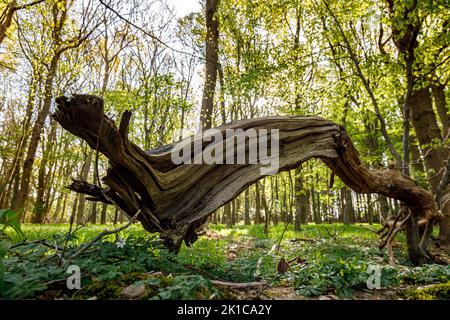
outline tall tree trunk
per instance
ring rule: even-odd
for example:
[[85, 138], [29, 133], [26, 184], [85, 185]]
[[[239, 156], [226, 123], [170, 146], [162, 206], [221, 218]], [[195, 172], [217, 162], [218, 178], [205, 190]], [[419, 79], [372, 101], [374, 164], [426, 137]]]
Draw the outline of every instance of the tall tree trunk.
[[431, 86], [432, 90], [434, 99], [437, 111], [438, 111], [439, 117], [441, 121], [443, 132], [443, 137], [447, 137], [450, 133], [449, 131], [450, 127], [450, 117], [449, 112], [446, 101], [445, 92], [445, 86], [440, 84], [436, 85]]
[[244, 223], [245, 225], [249, 225], [251, 224], [250, 215], [250, 199], [249, 188], [246, 188], [244, 194]]
[[[90, 223], [95, 224], [97, 223], [97, 202], [94, 201], [93, 203], [92, 201], [91, 208]], [[93, 184], [97, 184], [98, 180], [98, 170], [96, 167], [97, 165], [96, 156], [97, 155], [93, 154], [92, 159], [93, 173]]]
[[[265, 180], [262, 180], [261, 187], [261, 197], [262, 205], [264, 209], [264, 230], [265, 234], [268, 234], [268, 232], [270, 221], [270, 215], [271, 213], [267, 203], [266, 195], [265, 190]], [[261, 182], [257, 182], [258, 185]]]
[[345, 187], [344, 189], [343, 187], [344, 199], [344, 204], [343, 223], [346, 224], [353, 224], [355, 221], [355, 211], [353, 206], [351, 190], [349, 188]]
[[321, 216], [321, 207], [320, 192], [315, 191], [315, 200], [314, 198], [315, 205], [314, 216], [314, 220], [315, 224], [321, 224], [322, 221]]
[[63, 200], [64, 196], [63, 194], [59, 194], [58, 198], [56, 200], [56, 207], [54, 211], [51, 219], [51, 223], [56, 224], [57, 222], [57, 221]]
[[308, 195], [308, 190], [304, 187], [303, 178], [302, 174], [301, 169], [296, 169], [295, 190], [295, 212], [294, 227], [295, 231], [301, 231], [301, 225], [305, 225], [307, 222], [307, 217]]
[[226, 204], [225, 204], [223, 208], [224, 210], [224, 216], [226, 220], [226, 226], [227, 228], [231, 228], [233, 224], [232, 223], [231, 203], [230, 202]]
[[117, 207], [115, 207], [114, 214], [113, 224], [116, 225], [118, 222], [118, 216], [119, 208]]
[[212, 216], [211, 223], [216, 224], [218, 224], [218, 211], [216, 210], [213, 214]]
[[[404, 151], [404, 168], [403, 173], [409, 175], [409, 113], [411, 113], [411, 120], [422, 150], [424, 154], [424, 159], [432, 192], [434, 193], [440, 181], [442, 174], [441, 169], [445, 166], [446, 155], [447, 151], [440, 147], [434, 147], [433, 144], [437, 141], [442, 141], [441, 133], [437, 124], [436, 117], [432, 106], [430, 93], [428, 87], [424, 87], [415, 73], [414, 67], [421, 64], [415, 62], [421, 62], [416, 60], [416, 51], [420, 44], [418, 40], [423, 22], [418, 18], [419, 2], [415, 1], [408, 2], [401, 5], [397, 5], [398, 1], [387, 0], [392, 26], [393, 40], [398, 49], [406, 67], [407, 89], [404, 100], [403, 111], [405, 119], [404, 124], [405, 129], [403, 137]], [[410, 258], [416, 263], [425, 259], [423, 250], [418, 250], [418, 244], [416, 235], [419, 231], [410, 228], [418, 228], [416, 221], [410, 220], [406, 225], [407, 241], [410, 248]], [[450, 229], [445, 226], [450, 223], [450, 212], [443, 212], [447, 218], [440, 218], [440, 233], [441, 237], [447, 238], [450, 244], [450, 234], [442, 234], [442, 230]], [[414, 90], [417, 85], [421, 86], [419, 90]]]
[[373, 209], [372, 196], [369, 192], [366, 196], [367, 200], [367, 221], [370, 225], [373, 224]]
[[32, 223], [42, 223], [44, 220], [46, 214], [45, 210], [47, 207], [44, 200], [44, 195], [45, 191], [48, 187], [45, 181], [48, 181], [47, 177], [50, 172], [46, 173], [47, 166], [53, 147], [56, 137], [56, 122], [52, 120], [51, 125], [50, 131], [47, 142], [43, 151], [43, 155], [39, 169], [38, 176], [38, 180], [37, 193], [34, 210], [34, 214], [32, 218]]
[[65, 193], [64, 195], [62, 208], [60, 217], [58, 221], [55, 223], [61, 223], [63, 220], [63, 218], [65, 214], [67, 205], [68, 193]]
[[286, 222], [288, 219], [288, 213], [287, 194], [287, 187], [285, 182], [283, 178], [283, 198], [281, 212], [281, 220], [282, 222]]
[[[57, 188], [62, 184], [60, 184], [61, 178], [60, 180], [60, 175], [56, 176], [57, 168], [57, 164], [55, 160], [57, 156], [55, 153], [55, 158], [50, 162], [49, 166], [49, 170], [50, 174], [47, 177], [45, 183], [47, 186], [44, 198], [44, 204], [45, 202], [44, 211], [44, 221], [47, 213], [50, 213], [54, 203], [57, 192]], [[59, 152], [55, 150], [54, 152]]]
[[238, 217], [239, 205], [240, 205], [239, 201], [239, 197], [238, 197], [234, 199], [233, 198], [232, 205], [232, 224], [234, 225], [238, 223]]
[[390, 207], [389, 205], [386, 197], [382, 195], [378, 195], [378, 199], [377, 199], [380, 205], [380, 223], [385, 223], [390, 215]]
[[[316, 224], [320, 224], [322, 222], [321, 215], [321, 206], [320, 195], [320, 191], [315, 190], [315, 198], [313, 194], [313, 200], [315, 203], [314, 217], [314, 221]], [[315, 179], [316, 186], [318, 189], [319, 185], [319, 177], [317, 173], [316, 172]]]
[[441, 131], [438, 126], [436, 117], [432, 105], [431, 96], [428, 88], [423, 88], [414, 92], [411, 101], [412, 122], [424, 156], [424, 161], [427, 168], [428, 178], [432, 192], [435, 193], [440, 181], [447, 156], [447, 152], [441, 147], [433, 146], [436, 141], [442, 141]]
[[23, 167], [22, 173], [22, 177], [18, 194], [12, 206], [12, 209], [18, 212], [23, 209], [22, 215], [26, 213], [25, 203], [29, 194], [30, 183], [32, 171], [37, 149], [39, 143], [41, 138], [42, 129], [46, 119], [47, 119], [50, 109], [52, 97], [53, 82], [57, 69], [58, 62], [61, 54], [55, 54], [51, 60], [49, 69], [44, 88], [44, 100], [42, 108], [39, 112], [37, 118], [33, 127], [31, 137]]
[[[76, 220], [78, 224], [80, 224], [84, 222], [85, 201], [85, 196], [81, 194], [79, 194], [77, 211]], [[81, 172], [81, 180], [86, 181], [89, 173], [93, 155], [94, 151], [95, 150], [91, 149], [88, 154], [83, 165]]]
[[103, 204], [102, 207], [100, 218], [100, 224], [106, 224], [107, 212], [107, 204]]
[[[72, 221], [76, 221], [75, 220], [74, 218], [76, 217], [78, 204], [78, 199], [79, 199], [78, 195], [76, 195], [73, 200], [73, 202], [71, 210], [70, 219], [69, 219], [72, 224]], [[64, 216], [64, 213], [63, 214]]]
[[301, 169], [297, 168], [295, 171], [295, 207], [294, 226], [294, 230], [298, 232], [301, 231], [301, 219], [302, 211], [301, 194], [303, 187], [303, 181], [301, 175]]
[[302, 221], [301, 219], [302, 224], [306, 225], [308, 222], [312, 221], [311, 214], [311, 190], [308, 188], [304, 188], [305, 196], [304, 194], [305, 200], [305, 213], [304, 218], [302, 215], [301, 217]]
[[[437, 120], [432, 105], [431, 96], [427, 87], [414, 92], [411, 104], [412, 116], [412, 120], [415, 131], [423, 152], [425, 165], [427, 169], [428, 178], [432, 192], [435, 193], [442, 177], [443, 172], [448, 154], [448, 150], [441, 147], [432, 146], [438, 141], [442, 141], [441, 132], [437, 124]], [[450, 211], [442, 210], [444, 217], [439, 219], [439, 228], [440, 226], [439, 236], [442, 244], [450, 245]], [[414, 226], [414, 222], [410, 225]]]
[[261, 224], [261, 201], [260, 188], [258, 183], [256, 183], [255, 186], [255, 213], [254, 224]]
[[123, 210], [119, 209], [118, 221], [120, 224], [124, 223], [125, 219], [124, 221], [124, 214]]
[[95, 224], [97, 223], [97, 204], [96, 202], [92, 202], [91, 208], [90, 223]]
[[218, 53], [219, 25], [219, 21], [216, 16], [217, 8], [219, 4], [219, 0], [206, 0], [205, 12], [206, 24], [206, 45], [205, 56], [206, 60], [205, 67], [205, 81], [203, 93], [200, 121], [202, 129], [209, 129], [212, 125], [212, 120], [214, 97], [218, 68]]
[[410, 142], [411, 156], [412, 162], [413, 160], [412, 167], [413, 167], [415, 172], [419, 174], [421, 174], [425, 173], [424, 163], [423, 162], [417, 140], [414, 136], [411, 136]]
[[[27, 100], [26, 115], [23, 124], [21, 136], [17, 150], [17, 157], [14, 162], [13, 170], [11, 174], [12, 194], [10, 201], [10, 207], [12, 207], [17, 198], [19, 189], [20, 181], [20, 173], [21, 167], [25, 152], [27, 149], [30, 127], [33, 113], [34, 105], [34, 101], [36, 96], [37, 84], [39, 76], [34, 69], [33, 73], [33, 77], [31, 82]], [[2, 203], [2, 207], [5, 207], [6, 202], [7, 198], [2, 197], [1, 201]]]

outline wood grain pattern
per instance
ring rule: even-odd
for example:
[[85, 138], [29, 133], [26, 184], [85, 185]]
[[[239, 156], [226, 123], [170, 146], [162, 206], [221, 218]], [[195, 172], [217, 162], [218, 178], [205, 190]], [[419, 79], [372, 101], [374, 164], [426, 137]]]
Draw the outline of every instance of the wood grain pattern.
[[[107, 187], [103, 189], [83, 181], [74, 181], [70, 188], [75, 191], [89, 195], [91, 200], [113, 203], [121, 208], [131, 218], [140, 210], [140, 214], [137, 218], [147, 231], [160, 233], [166, 244], [171, 249], [177, 251], [183, 240], [188, 245], [194, 242], [198, 236], [196, 231], [214, 211], [233, 199], [250, 185], [261, 179], [261, 164], [226, 165], [188, 164], [177, 165], [172, 162], [170, 152], [174, 145], [168, 145], [158, 149], [146, 152], [128, 139], [127, 130], [131, 114], [126, 111], [118, 128], [113, 121], [103, 113], [103, 101], [98, 97], [87, 95], [76, 95], [68, 98], [62, 97], [57, 99], [57, 110], [52, 117], [64, 128], [87, 142], [91, 148], [97, 149], [109, 159], [110, 166], [106, 175], [102, 180]], [[225, 135], [225, 129], [279, 129], [280, 159], [280, 171], [292, 170], [311, 158], [319, 158], [346, 184], [355, 191], [361, 193], [377, 193], [399, 200], [412, 209], [412, 213], [423, 218], [430, 218], [440, 215], [432, 194], [418, 186], [416, 182], [397, 171], [388, 169], [370, 170], [365, 167], [344, 128], [329, 120], [320, 117], [274, 116], [241, 120], [217, 128]]]

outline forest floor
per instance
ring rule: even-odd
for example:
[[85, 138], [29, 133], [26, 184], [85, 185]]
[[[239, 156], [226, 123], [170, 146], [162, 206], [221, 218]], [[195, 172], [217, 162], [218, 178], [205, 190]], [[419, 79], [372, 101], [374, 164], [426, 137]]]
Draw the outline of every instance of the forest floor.
[[[245, 226], [241, 225], [228, 229], [221, 225], [210, 225], [210, 231], [190, 247], [183, 246], [178, 255], [170, 253], [163, 247], [157, 235], [146, 232], [136, 223], [117, 235], [109, 235], [80, 254], [79, 249], [91, 241], [104, 229], [115, 229], [112, 225], [92, 225], [81, 228], [67, 237], [69, 225], [26, 225], [22, 226], [28, 241], [21, 241], [11, 232], [7, 232], [12, 240], [1, 240], [2, 248], [0, 252], [0, 296], [9, 299], [25, 298], [30, 299], [323, 299], [450, 299], [450, 267], [436, 264], [414, 267], [407, 262], [404, 235], [397, 236], [394, 252], [399, 264], [389, 266], [386, 252], [378, 250], [377, 225], [311, 224], [303, 227], [301, 232], [295, 232], [290, 224], [284, 234], [285, 225], [281, 224], [269, 228], [268, 234], [264, 234], [264, 225]], [[74, 265], [79, 267], [81, 278], [81, 289], [67, 289], [67, 280]], [[79, 254], [68, 260], [77, 250]]]

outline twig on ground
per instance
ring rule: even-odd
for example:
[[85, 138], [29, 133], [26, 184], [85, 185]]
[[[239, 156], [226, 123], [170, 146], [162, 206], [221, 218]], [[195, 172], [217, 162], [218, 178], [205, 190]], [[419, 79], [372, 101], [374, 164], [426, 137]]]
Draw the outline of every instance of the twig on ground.
[[359, 227], [361, 227], [374, 233], [378, 234], [380, 231], [381, 230], [374, 230], [370, 228], [363, 225], [359, 225]]
[[30, 244], [39, 244], [52, 249], [55, 249], [56, 251], [61, 250], [63, 249], [55, 244], [53, 245], [49, 243], [48, 243], [46, 239], [41, 239], [29, 241], [26, 241], [26, 238], [25, 240], [10, 247], [9, 249], [13, 249], [18, 247], [23, 246]]
[[202, 274], [207, 277], [212, 281], [213, 281], [212, 278], [218, 279], [214, 281], [223, 281], [220, 278], [206, 271], [191, 265], [184, 264], [182, 265], [186, 268]]
[[314, 243], [318, 241], [316, 239], [306, 238], [293, 238], [295, 239], [290, 239], [289, 241], [294, 243], [297, 242], [303, 241], [304, 242], [309, 242]]
[[211, 280], [211, 282], [215, 285], [230, 287], [236, 289], [243, 289], [257, 287], [261, 288], [264, 287], [268, 286], [269, 285], [265, 282], [255, 282], [241, 283], [227, 282], [223, 281]]
[[334, 234], [335, 232], [334, 236], [333, 233], [332, 235], [328, 228], [324, 227], [326, 228], [324, 228], [327, 233], [330, 237], [331, 238], [336, 241], [337, 240], [338, 232], [337, 234], [337, 230], [335, 227]]

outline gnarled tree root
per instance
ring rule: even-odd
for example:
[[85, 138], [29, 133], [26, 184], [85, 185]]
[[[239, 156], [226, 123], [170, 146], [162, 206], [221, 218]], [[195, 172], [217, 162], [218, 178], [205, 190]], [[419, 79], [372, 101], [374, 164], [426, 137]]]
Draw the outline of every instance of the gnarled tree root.
[[[57, 110], [52, 117], [65, 129], [84, 140], [93, 148], [104, 154], [109, 160], [110, 166], [103, 181], [107, 188], [100, 188], [81, 181], [74, 182], [70, 188], [75, 191], [87, 194], [91, 200], [113, 203], [122, 209], [129, 217], [133, 217], [140, 211], [136, 219], [140, 221], [146, 230], [159, 233], [169, 248], [176, 251], [180, 248], [182, 241], [189, 245], [197, 239], [196, 229], [203, 224], [209, 215], [241, 193], [246, 188], [263, 177], [260, 170], [263, 165], [259, 164], [232, 165], [218, 164], [174, 164], [171, 158], [171, 151], [174, 145], [168, 145], [158, 149], [146, 152], [128, 139], [127, 134], [131, 113], [125, 112], [118, 127], [103, 111], [103, 101], [98, 97], [87, 95], [76, 95], [70, 98], [62, 97], [57, 99]], [[291, 170], [311, 158], [319, 158], [347, 185], [355, 191], [361, 193], [378, 193], [401, 201], [415, 217], [429, 219], [440, 215], [432, 194], [419, 186], [415, 181], [395, 170], [384, 169], [378, 170], [369, 170], [360, 160], [358, 154], [344, 128], [324, 118], [313, 116], [304, 117], [292, 116], [273, 116], [260, 118], [242, 120], [227, 124], [218, 128], [225, 138], [225, 129], [279, 129], [280, 161], [280, 171]], [[202, 143], [203, 149], [212, 142]]]

